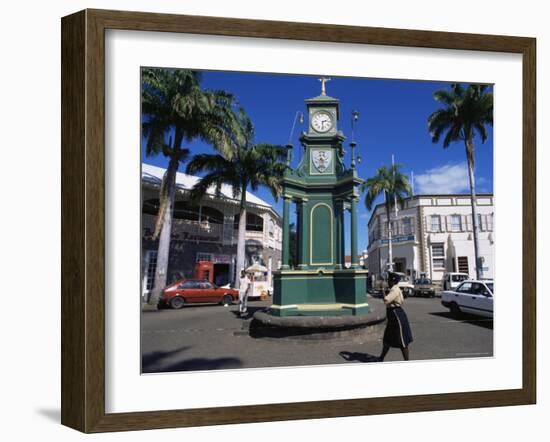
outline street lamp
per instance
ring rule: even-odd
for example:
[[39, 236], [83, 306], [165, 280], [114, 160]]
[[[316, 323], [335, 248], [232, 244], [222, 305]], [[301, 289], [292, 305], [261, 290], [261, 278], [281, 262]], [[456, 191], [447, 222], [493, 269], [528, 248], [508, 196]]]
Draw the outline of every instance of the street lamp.
[[286, 163], [289, 167], [292, 160], [292, 147], [293, 149], [292, 141], [293, 135], [297, 121], [301, 124], [303, 124], [304, 120], [304, 116], [302, 112], [300, 111], [296, 111], [291, 130], [289, 136], [288, 142], [286, 146], [287, 150], [287, 154]]
[[351, 126], [351, 141], [350, 145], [352, 149], [352, 153], [351, 166], [352, 169], [355, 169], [356, 165], [355, 149], [356, 145], [354, 137], [354, 134], [355, 124], [358, 120], [359, 116], [359, 112], [355, 110], [353, 110], [351, 114], [352, 115]]

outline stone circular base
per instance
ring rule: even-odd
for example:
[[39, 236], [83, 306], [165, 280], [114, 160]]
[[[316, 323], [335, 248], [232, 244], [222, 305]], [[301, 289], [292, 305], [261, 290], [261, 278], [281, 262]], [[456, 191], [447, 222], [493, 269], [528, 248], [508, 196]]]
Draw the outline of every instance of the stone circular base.
[[249, 329], [251, 337], [256, 338], [286, 339], [309, 342], [343, 339], [362, 342], [380, 339], [385, 328], [386, 312], [384, 304], [379, 300], [371, 298], [368, 301], [370, 309], [369, 313], [355, 316], [293, 316], [281, 317], [272, 315], [267, 311], [259, 311], [255, 313]]

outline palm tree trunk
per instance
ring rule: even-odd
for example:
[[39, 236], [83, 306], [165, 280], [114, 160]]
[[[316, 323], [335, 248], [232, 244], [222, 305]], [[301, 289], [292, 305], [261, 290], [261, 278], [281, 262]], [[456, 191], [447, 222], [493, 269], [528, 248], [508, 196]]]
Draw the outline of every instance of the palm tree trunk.
[[157, 263], [155, 273], [154, 286], [148, 304], [154, 307], [158, 306], [161, 292], [166, 285], [170, 246], [174, 202], [175, 196], [175, 180], [179, 162], [178, 158], [171, 158], [168, 168], [163, 178], [167, 187], [166, 196], [167, 200], [166, 205], [166, 209], [161, 216], [163, 216], [162, 225], [159, 238], [159, 242], [157, 256]]
[[473, 158], [473, 144], [472, 140], [465, 140], [466, 145], [468, 164], [468, 169], [470, 189], [472, 214], [472, 222], [474, 245], [474, 251], [476, 275], [477, 279], [481, 279], [483, 276], [483, 272], [482, 265], [479, 254], [479, 246], [477, 204], [475, 186], [475, 182]]
[[237, 288], [240, 288], [240, 271], [244, 269], [245, 263], [245, 253], [246, 231], [246, 186], [243, 186], [243, 189], [241, 191], [241, 200], [239, 216], [238, 232], [237, 249], [237, 259], [236, 263], [237, 269], [236, 268], [237, 277], [235, 283]]

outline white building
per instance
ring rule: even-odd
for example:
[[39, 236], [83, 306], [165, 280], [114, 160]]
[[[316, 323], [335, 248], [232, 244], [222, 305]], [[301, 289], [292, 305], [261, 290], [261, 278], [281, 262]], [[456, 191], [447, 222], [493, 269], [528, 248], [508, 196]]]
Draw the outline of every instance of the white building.
[[[476, 275], [470, 196], [462, 194], [450, 195], [419, 195], [406, 199], [398, 209], [397, 218], [393, 209], [390, 215], [392, 226], [392, 247], [394, 270], [405, 273], [413, 277], [425, 276], [436, 282], [441, 281], [445, 272], [467, 272], [473, 279]], [[368, 224], [369, 245], [368, 250], [368, 267], [371, 275], [378, 276], [387, 270], [388, 260], [388, 240], [385, 207], [380, 203], [373, 212]], [[477, 194], [480, 257], [483, 262], [483, 278], [493, 278], [494, 266], [494, 235], [493, 231], [494, 217], [494, 196], [490, 194]]]
[[[216, 195], [213, 189], [197, 203], [189, 202], [188, 192], [201, 178], [177, 172], [176, 177], [176, 193], [173, 216], [167, 283], [186, 277], [192, 277], [195, 263], [199, 261], [209, 261], [215, 264], [216, 283], [223, 285], [227, 283], [234, 283], [237, 271], [236, 262], [240, 200], [235, 198], [231, 186], [227, 185], [222, 186], [220, 194]], [[247, 191], [247, 215], [245, 243], [245, 266], [258, 262], [268, 268], [268, 281], [272, 272], [280, 266], [282, 243], [282, 221], [280, 215], [266, 202]], [[145, 298], [153, 287], [158, 245], [158, 240], [152, 239], [159, 203], [159, 188], [166, 169], [142, 163], [142, 263], [143, 287], [142, 294]]]

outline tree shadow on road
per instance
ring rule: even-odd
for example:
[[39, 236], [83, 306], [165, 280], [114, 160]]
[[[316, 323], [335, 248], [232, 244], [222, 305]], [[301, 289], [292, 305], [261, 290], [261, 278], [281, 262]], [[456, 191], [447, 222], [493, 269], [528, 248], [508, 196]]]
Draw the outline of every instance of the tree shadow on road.
[[450, 312], [429, 312], [430, 315], [436, 316], [447, 319], [454, 320], [462, 322], [466, 322], [474, 325], [488, 329], [493, 329], [493, 319], [484, 317], [461, 313], [455, 316]]
[[183, 347], [176, 350], [163, 352], [159, 351], [144, 354], [142, 357], [142, 373], [149, 373], [173, 372], [182, 371], [208, 370], [241, 368], [243, 364], [241, 359], [232, 357], [212, 358], [198, 358], [182, 359], [178, 358], [178, 354], [183, 353], [192, 347]]
[[351, 352], [346, 351], [342, 351], [338, 354], [347, 361], [354, 362], [361, 362], [366, 363], [379, 362], [379, 357], [367, 353]]

